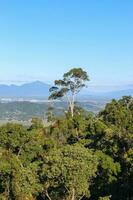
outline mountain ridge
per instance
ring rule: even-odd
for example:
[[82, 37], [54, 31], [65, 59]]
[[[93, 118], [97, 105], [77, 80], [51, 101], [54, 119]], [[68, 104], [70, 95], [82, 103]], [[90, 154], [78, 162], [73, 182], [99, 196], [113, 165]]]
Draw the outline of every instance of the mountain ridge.
[[[37, 80], [37, 81], [26, 83], [25, 83], [21, 85], [17, 85], [13, 84], [9, 85], [4, 84], [0, 84], [0, 97], [37, 97], [43, 97], [47, 98], [49, 95], [49, 88], [52, 86], [48, 84]], [[110, 91], [106, 92], [108, 91], [103, 92], [102, 90], [101, 92], [95, 91], [95, 86], [93, 92], [92, 87], [90, 91], [88, 87], [88, 89], [81, 92], [81, 94], [82, 98], [85, 94], [86, 97], [92, 96], [97, 97], [102, 96], [100, 97], [116, 98], [120, 98], [120, 97], [129, 95], [133, 96], [133, 85], [125, 85], [122, 90], [122, 86], [119, 90], [118, 87], [116, 90]]]
[[4, 84], [0, 85], [0, 96], [3, 97], [33, 97], [31, 96], [36, 97], [45, 96], [45, 97], [49, 95], [49, 91], [50, 85], [42, 82], [40, 81], [33, 81], [35, 82], [26, 83], [21, 85], [17, 85], [13, 84], [9, 85]]

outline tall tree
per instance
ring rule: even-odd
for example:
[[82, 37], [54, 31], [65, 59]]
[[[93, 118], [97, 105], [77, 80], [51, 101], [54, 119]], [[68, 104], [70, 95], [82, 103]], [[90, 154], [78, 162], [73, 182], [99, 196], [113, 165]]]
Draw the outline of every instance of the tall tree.
[[74, 68], [72, 69], [63, 75], [63, 79], [55, 80], [55, 86], [54, 86], [50, 88], [51, 96], [50, 94], [49, 99], [60, 99], [64, 97], [66, 97], [68, 102], [69, 109], [71, 113], [72, 118], [74, 114], [74, 110], [75, 104], [76, 96], [81, 90], [83, 88], [86, 86], [85, 82], [88, 81], [89, 81], [89, 77], [85, 71], [81, 68]]

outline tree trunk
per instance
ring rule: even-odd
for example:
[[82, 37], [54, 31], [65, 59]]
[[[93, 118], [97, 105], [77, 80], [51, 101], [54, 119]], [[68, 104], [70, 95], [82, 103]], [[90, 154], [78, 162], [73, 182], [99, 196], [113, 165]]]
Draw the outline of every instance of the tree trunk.
[[71, 115], [73, 119], [74, 113], [74, 106], [72, 105], [70, 105]]
[[71, 99], [67, 94], [66, 97], [68, 102], [68, 106], [70, 110], [72, 118], [73, 118], [74, 114], [75, 98], [75, 92], [74, 94], [73, 92], [72, 97]]
[[70, 200], [75, 200], [75, 189], [73, 189], [72, 192], [72, 199]]

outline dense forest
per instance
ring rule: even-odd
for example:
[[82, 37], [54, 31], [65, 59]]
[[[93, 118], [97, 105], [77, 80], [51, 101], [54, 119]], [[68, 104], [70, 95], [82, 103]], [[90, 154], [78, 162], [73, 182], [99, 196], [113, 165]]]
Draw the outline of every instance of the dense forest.
[[[87, 74], [80, 69], [75, 69], [65, 74], [63, 80], [54, 81], [57, 86], [51, 87], [51, 94], [50, 98], [61, 98], [68, 94], [68, 111], [60, 116], [56, 117], [50, 108], [47, 113], [47, 119], [50, 124], [46, 128], [40, 118], [32, 118], [32, 124], [29, 128], [19, 124], [14, 124], [10, 123], [0, 126], [0, 199], [3, 200], [110, 200], [133, 200], [133, 98], [129, 96], [122, 97], [120, 100], [113, 100], [105, 106], [105, 108], [96, 115], [86, 111], [74, 104], [75, 100], [74, 97], [85, 85], [82, 83], [88, 80]], [[69, 97], [72, 91], [72, 99]]]

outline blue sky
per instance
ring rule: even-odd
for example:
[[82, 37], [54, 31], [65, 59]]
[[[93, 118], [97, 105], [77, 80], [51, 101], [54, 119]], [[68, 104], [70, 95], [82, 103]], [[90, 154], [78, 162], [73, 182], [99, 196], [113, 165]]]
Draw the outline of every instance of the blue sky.
[[60, 76], [72, 67], [82, 67], [87, 71], [90, 76], [91, 81], [90, 84], [95, 85], [118, 85], [133, 84], [133, 0], [77, 0], [5, 0], [0, 2], [0, 81], [10, 83], [11, 81], [18, 82], [40, 80], [51, 83], [54, 79], [62, 77]]

